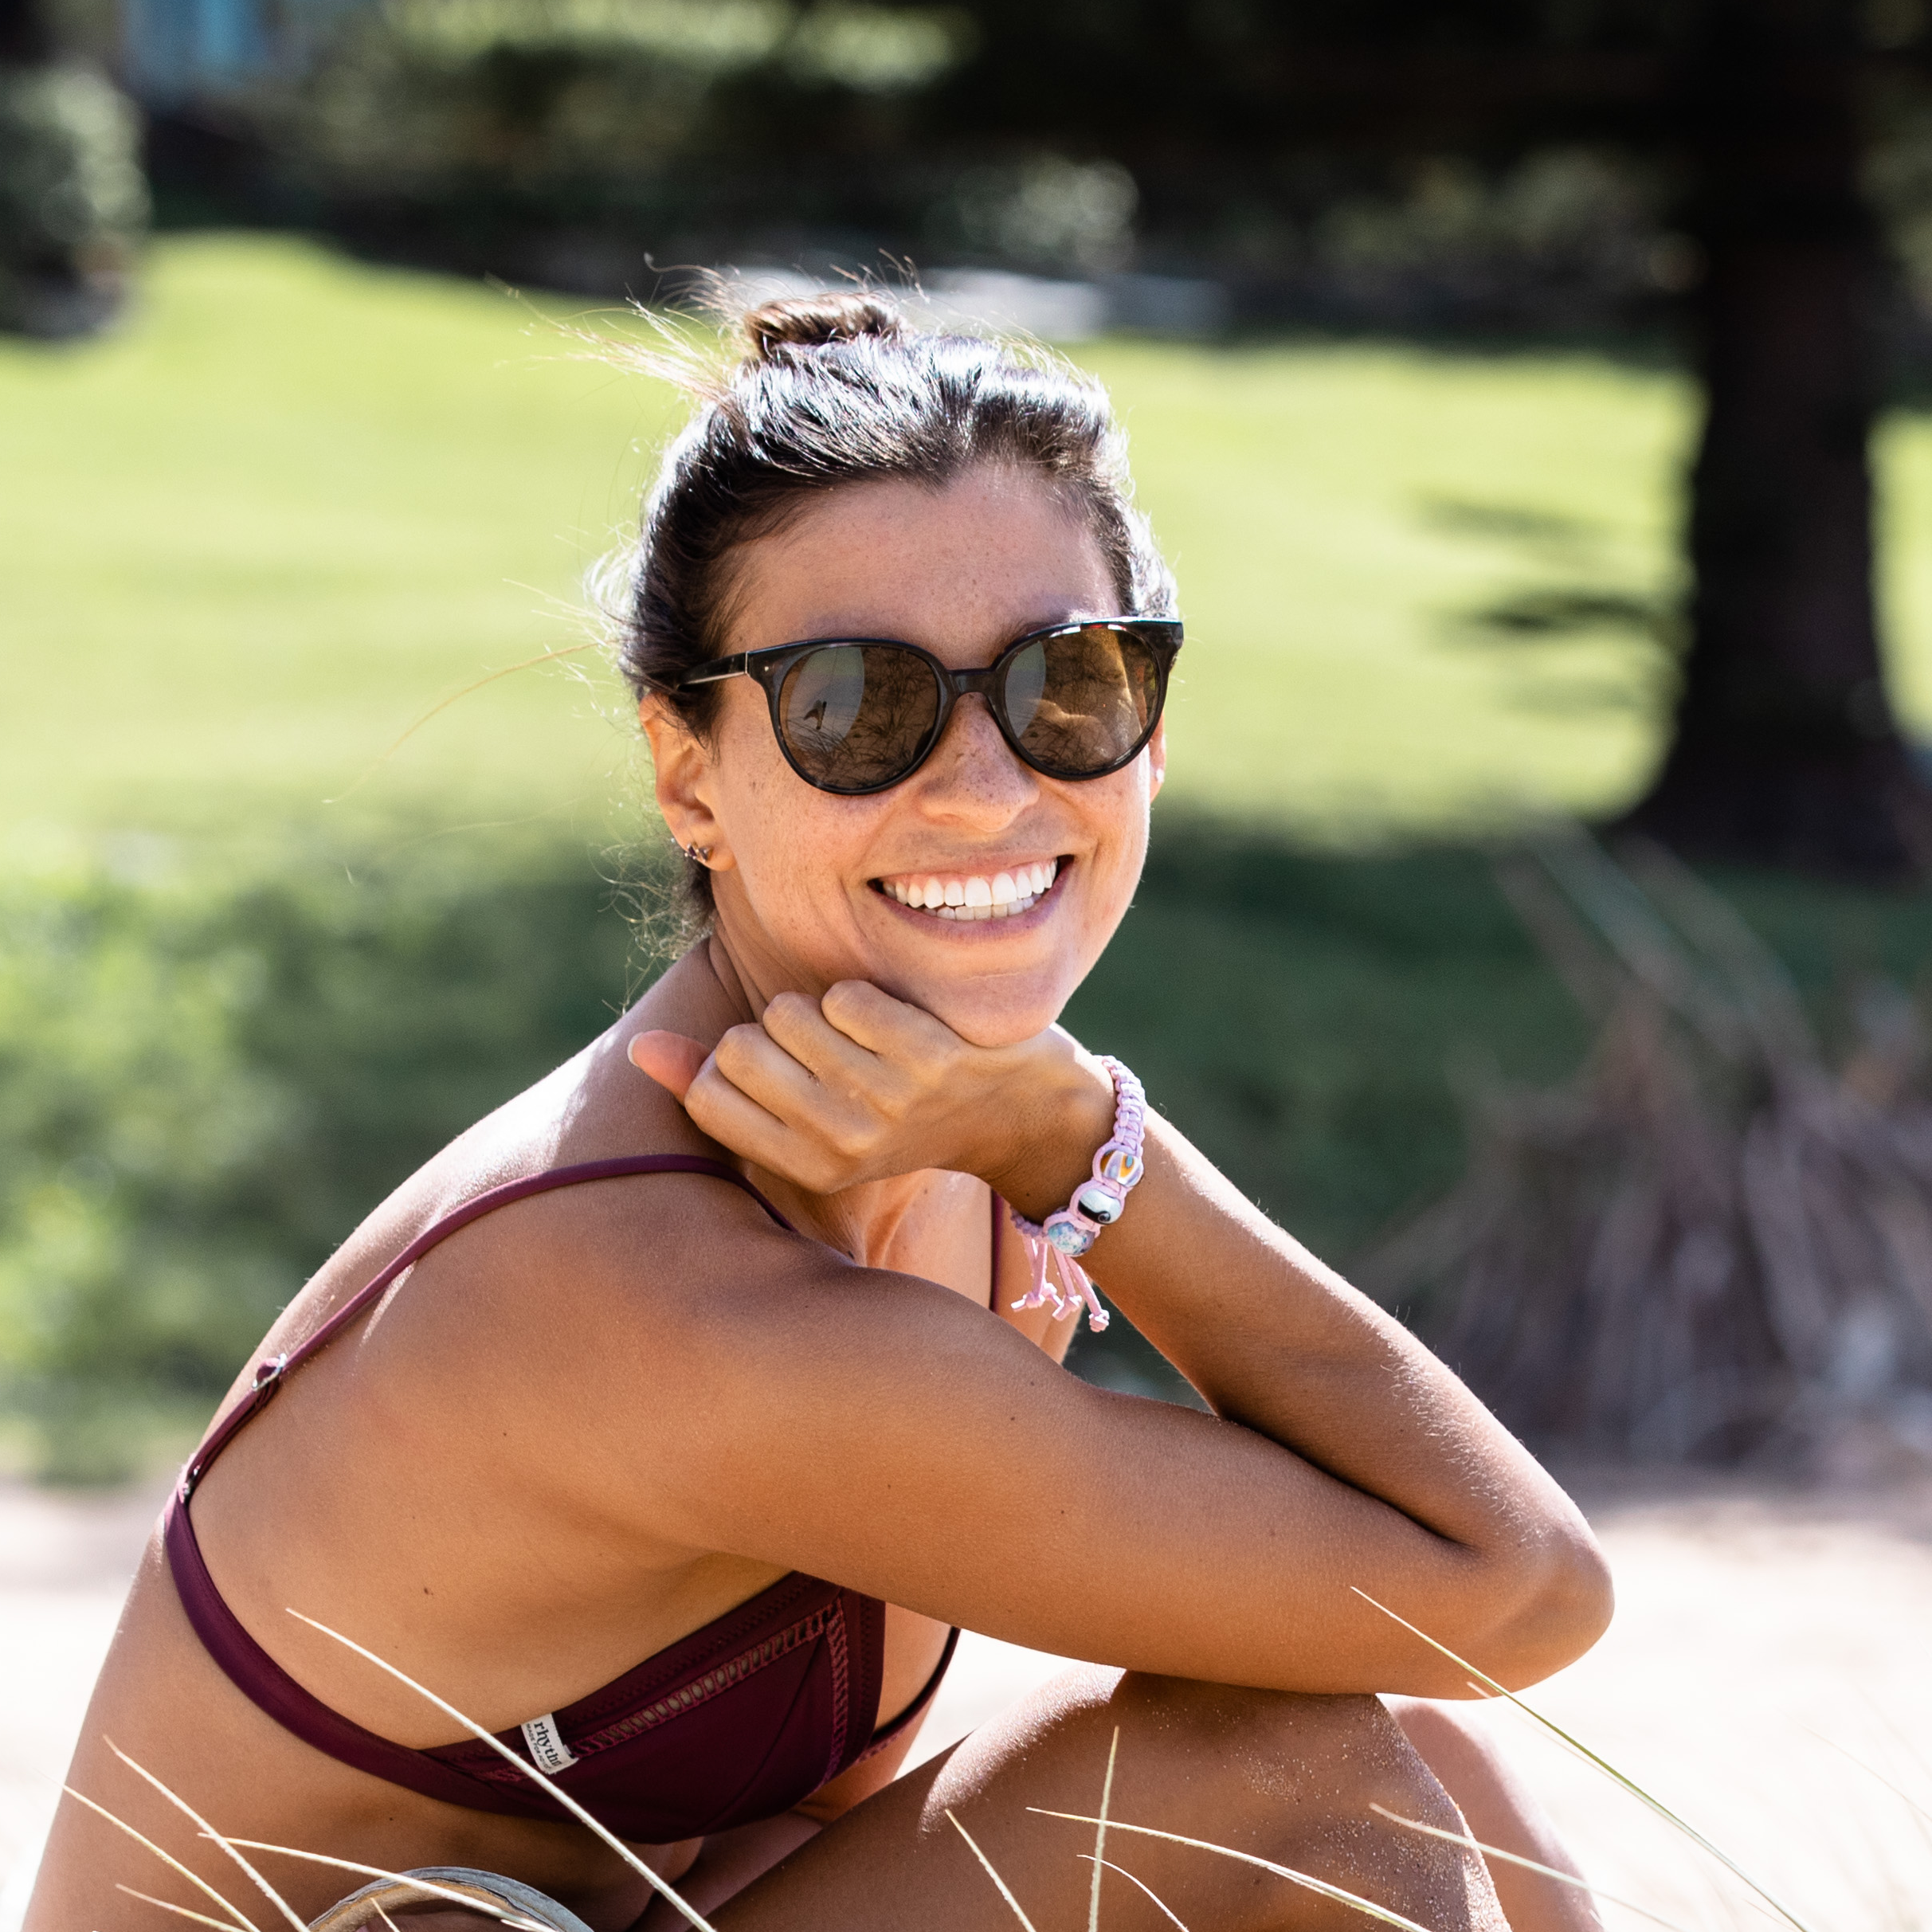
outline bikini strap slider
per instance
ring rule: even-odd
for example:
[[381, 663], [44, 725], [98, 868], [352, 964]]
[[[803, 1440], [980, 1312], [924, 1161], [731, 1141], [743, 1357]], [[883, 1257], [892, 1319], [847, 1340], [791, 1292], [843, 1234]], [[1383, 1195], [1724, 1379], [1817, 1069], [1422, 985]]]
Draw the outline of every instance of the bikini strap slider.
[[280, 1381], [288, 1365], [288, 1357], [284, 1352], [265, 1360], [257, 1366], [252, 1386], [253, 1392], [259, 1394], [268, 1390]]

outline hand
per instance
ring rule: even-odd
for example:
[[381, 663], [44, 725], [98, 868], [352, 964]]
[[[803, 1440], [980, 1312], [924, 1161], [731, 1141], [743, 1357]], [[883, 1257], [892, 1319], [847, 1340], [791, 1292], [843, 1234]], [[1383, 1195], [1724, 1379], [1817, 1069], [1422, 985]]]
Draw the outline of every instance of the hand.
[[1113, 1099], [1106, 1072], [1057, 1026], [1013, 1047], [975, 1047], [924, 1010], [895, 999], [866, 982], [834, 984], [820, 1001], [793, 992], [775, 997], [758, 1023], [734, 1026], [708, 1054], [700, 1043], [672, 1032], [644, 1031], [629, 1042], [632, 1062], [677, 1097], [702, 1131], [746, 1158], [820, 1195], [930, 1167], [978, 1174], [1024, 1212], [1037, 1217], [1064, 1203], [1111, 1129]]

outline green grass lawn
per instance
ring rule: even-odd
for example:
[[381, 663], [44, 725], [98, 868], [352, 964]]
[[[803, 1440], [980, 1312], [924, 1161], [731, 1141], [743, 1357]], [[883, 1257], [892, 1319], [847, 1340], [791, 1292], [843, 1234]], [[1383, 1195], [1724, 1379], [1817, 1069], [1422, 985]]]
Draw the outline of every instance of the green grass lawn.
[[[112, 340], [82, 347], [0, 344], [0, 519], [7, 556], [0, 670], [9, 726], [0, 819], [202, 826], [268, 815], [432, 810], [445, 825], [543, 814], [602, 827], [633, 794], [621, 706], [607, 679], [524, 672], [460, 701], [388, 754], [411, 721], [476, 679], [578, 639], [584, 570], [621, 537], [680, 404], [660, 387], [581, 359], [535, 307], [450, 280], [370, 268], [285, 237], [171, 238], [154, 250], [138, 311]], [[1172, 715], [1176, 795], [1330, 838], [1497, 824], [1530, 810], [1605, 809], [1631, 795], [1655, 752], [1662, 656], [1641, 615], [1676, 593], [1673, 529], [1694, 399], [1680, 376], [1583, 355], [1483, 355], [1394, 346], [1199, 347], [1112, 341], [1077, 351], [1107, 382], [1131, 430], [1141, 496], [1179, 572], [1193, 638]], [[1932, 423], [1900, 417], [1881, 439], [1895, 680], [1908, 717], [1932, 731]]]
[[[628, 743], [613, 689], [544, 670], [461, 700], [386, 758], [412, 719], [478, 677], [577, 639], [582, 574], [633, 519], [639, 490], [680, 405], [660, 387], [580, 360], [534, 309], [481, 288], [353, 264], [299, 240], [216, 236], [167, 240], [153, 253], [138, 311], [114, 339], [84, 347], [0, 346], [0, 519], [8, 556], [0, 669], [9, 723], [0, 817], [195, 826], [322, 812], [430, 808], [445, 825], [543, 814], [602, 824], [626, 791]], [[1688, 398], [1678, 378], [1572, 356], [1485, 359], [1392, 347], [1205, 348], [1110, 342], [1079, 352], [1109, 383], [1131, 426], [1142, 499], [1178, 569], [1193, 637], [1172, 716], [1177, 794], [1330, 833], [1491, 821], [1526, 807], [1597, 808], [1628, 794], [1653, 747], [1654, 649], [1625, 629], [1583, 629], [1554, 643], [1500, 642], [1470, 614], [1549, 588], [1652, 599], [1671, 587], [1672, 483], [1686, 435]]]

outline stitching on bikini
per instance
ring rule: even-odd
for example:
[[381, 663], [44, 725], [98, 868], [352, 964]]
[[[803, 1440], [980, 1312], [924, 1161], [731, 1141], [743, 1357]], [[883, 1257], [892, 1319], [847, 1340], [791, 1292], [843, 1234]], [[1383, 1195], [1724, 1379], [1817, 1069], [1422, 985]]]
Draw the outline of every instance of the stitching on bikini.
[[599, 1735], [607, 1723], [620, 1722], [668, 1686], [676, 1686], [721, 1658], [731, 1659], [749, 1636], [769, 1628], [783, 1613], [817, 1597], [823, 1605], [826, 1586], [813, 1579], [801, 1576], [781, 1581], [790, 1587], [778, 1586], [663, 1652], [652, 1656], [619, 1679], [555, 1714], [570, 1734]]
[[849, 1718], [848, 1636], [841, 1601], [836, 1601], [831, 1607], [828, 1630], [831, 1662], [833, 1706], [833, 1740], [825, 1778], [829, 1782], [840, 1770], [847, 1739]]
[[[834, 1645], [835, 1672], [843, 1661], [842, 1619], [835, 1606], [819, 1611], [633, 1714], [582, 1738], [565, 1740], [570, 1751], [580, 1760], [623, 1743], [695, 1708], [750, 1677], [783, 1656], [825, 1633], [829, 1623], [839, 1622], [841, 1641]], [[517, 1781], [521, 1776], [506, 1766], [479, 1767], [479, 1773], [496, 1781]], [[839, 1738], [842, 1750], [843, 1724]]]

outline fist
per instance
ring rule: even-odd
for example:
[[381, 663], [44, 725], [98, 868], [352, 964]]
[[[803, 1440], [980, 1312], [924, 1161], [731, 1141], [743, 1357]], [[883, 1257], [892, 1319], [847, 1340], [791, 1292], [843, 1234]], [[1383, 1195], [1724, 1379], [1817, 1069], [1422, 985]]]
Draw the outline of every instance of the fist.
[[[641, 1032], [629, 1044], [631, 1061], [677, 1097], [702, 1131], [748, 1160], [820, 1195], [909, 1172], [935, 1168], [977, 1174], [1008, 1195], [1041, 1142], [1060, 1147], [1049, 1167], [1065, 1166], [1065, 1147], [1099, 1145], [1111, 1123], [1111, 1090], [1104, 1072], [1057, 1026], [1016, 1046], [986, 1048], [970, 1044], [934, 1017], [861, 981], [837, 982], [819, 1000], [797, 992], [777, 995], [758, 1022], [734, 1026], [708, 1054], [700, 1043], [671, 1032]], [[1022, 1185], [1020, 1205], [1035, 1190]]]

